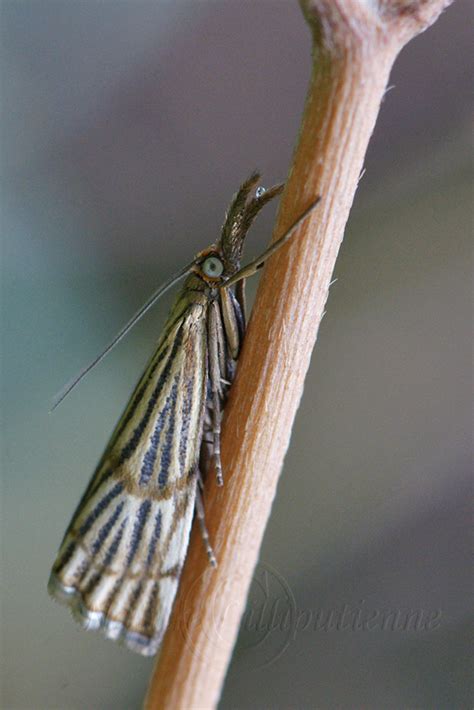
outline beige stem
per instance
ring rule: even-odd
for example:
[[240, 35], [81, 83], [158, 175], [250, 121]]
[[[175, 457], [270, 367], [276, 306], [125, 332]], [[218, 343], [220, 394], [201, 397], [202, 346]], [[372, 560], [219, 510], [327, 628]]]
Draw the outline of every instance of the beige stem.
[[[378, 0], [306, 0], [301, 6], [313, 32], [313, 71], [293, 164], [281, 204], [274, 239], [281, 235], [320, 194], [323, 200], [290, 241], [270, 260], [262, 278], [225, 418], [222, 442], [222, 458], [225, 481], [223, 489], [216, 488], [212, 475], [205, 490], [206, 520], [219, 564], [216, 570], [209, 566], [198, 531], [195, 526], [170, 626], [144, 703], [148, 710], [209, 710], [217, 705], [272, 503], [318, 329], [322, 317], [336, 259], [368, 145], [394, 60], [402, 45], [433, 22], [447, 3], [441, 0]], [[277, 11], [278, 5], [268, 4], [269, 11]]]

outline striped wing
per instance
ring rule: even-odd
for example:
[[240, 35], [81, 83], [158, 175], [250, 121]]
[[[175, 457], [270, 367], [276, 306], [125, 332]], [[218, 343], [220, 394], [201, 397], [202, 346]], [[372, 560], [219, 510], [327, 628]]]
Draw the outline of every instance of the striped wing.
[[196, 487], [195, 467], [199, 456], [207, 385], [207, 356], [205, 303], [194, 303], [179, 310], [179, 300], [154, 355], [136, 388], [66, 533], [53, 568], [49, 588], [51, 594], [71, 607], [76, 618], [87, 628], [102, 628], [108, 638], [124, 641], [128, 647], [145, 655], [155, 654], [167, 626], [188, 544], [195, 503]]

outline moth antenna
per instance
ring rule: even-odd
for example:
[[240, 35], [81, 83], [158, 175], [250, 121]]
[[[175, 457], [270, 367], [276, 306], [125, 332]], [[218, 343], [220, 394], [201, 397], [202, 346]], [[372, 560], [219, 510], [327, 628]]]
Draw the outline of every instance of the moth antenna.
[[286, 232], [283, 236], [270, 245], [261, 255], [242, 268], [222, 285], [226, 288], [256, 273], [264, 264], [267, 259], [289, 240], [296, 230], [311, 213], [321, 200], [321, 196], [318, 196], [314, 201], [300, 216]]
[[50, 413], [54, 411], [58, 406], [85, 376], [109, 354], [112, 349], [124, 338], [133, 327], [155, 303], [162, 295], [189, 272], [195, 262], [193, 261], [174, 275], [158, 288], [148, 300], [133, 316], [99, 355], [84, 368], [69, 382], [60, 391], [53, 399], [53, 401]]

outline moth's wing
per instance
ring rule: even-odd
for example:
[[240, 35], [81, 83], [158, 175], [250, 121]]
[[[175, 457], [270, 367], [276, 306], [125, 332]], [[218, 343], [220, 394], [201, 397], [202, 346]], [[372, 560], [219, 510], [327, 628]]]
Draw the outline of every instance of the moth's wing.
[[49, 586], [50, 594], [71, 607], [76, 618], [87, 628], [102, 628], [108, 638], [123, 640], [132, 650], [148, 655], [156, 653], [167, 625], [187, 549], [194, 509], [196, 489], [196, 465], [200, 449], [207, 383], [207, 356], [205, 307], [201, 304], [192, 304], [166, 328], [157, 350], [138, 384], [66, 533], [53, 568]]

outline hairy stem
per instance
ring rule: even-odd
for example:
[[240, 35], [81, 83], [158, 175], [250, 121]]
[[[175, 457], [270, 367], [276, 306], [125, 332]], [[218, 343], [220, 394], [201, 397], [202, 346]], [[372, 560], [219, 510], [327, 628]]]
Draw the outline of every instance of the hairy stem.
[[[320, 194], [322, 201], [288, 244], [270, 258], [261, 281], [225, 417], [222, 438], [222, 456], [225, 484], [221, 490], [210, 475], [205, 492], [206, 519], [218, 562], [217, 570], [210, 567], [196, 525], [169, 629], [146, 697], [145, 708], [183, 710], [214, 708], [218, 702], [279, 477], [332, 278], [333, 269], [371, 135], [395, 57], [404, 44], [434, 21], [448, 1], [440, 0], [303, 0], [302, 8], [313, 34], [313, 70], [294, 159], [282, 201], [273, 239], [279, 238]], [[277, 11], [278, 5], [269, 4], [269, 11]]]

